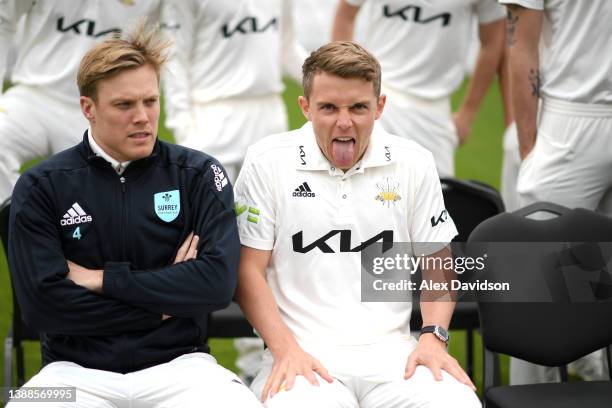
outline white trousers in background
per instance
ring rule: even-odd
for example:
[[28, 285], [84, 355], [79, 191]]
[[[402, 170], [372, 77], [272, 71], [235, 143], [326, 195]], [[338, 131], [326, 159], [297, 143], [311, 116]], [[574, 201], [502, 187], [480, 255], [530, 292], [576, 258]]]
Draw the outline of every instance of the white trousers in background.
[[[517, 185], [519, 202], [521, 207], [540, 201], [548, 201], [572, 208], [580, 207], [595, 210], [599, 209], [611, 216], [610, 193], [612, 186], [612, 105], [589, 105], [548, 99], [542, 102], [536, 142], [534, 148], [521, 164]], [[513, 385], [556, 381], [558, 377], [557, 369], [539, 366], [516, 359], [511, 359], [510, 370], [510, 381]], [[607, 369], [605, 363], [605, 354], [600, 350], [585, 357], [571, 364], [568, 369], [588, 380], [598, 380], [607, 378]]]
[[68, 102], [54, 97], [36, 87], [20, 85], [15, 85], [0, 96], [0, 203], [9, 197], [19, 176], [19, 170], [24, 163], [35, 158], [50, 155], [66, 149], [75, 145], [81, 141], [88, 124], [80, 109], [78, 99]]
[[571, 208], [581, 207], [593, 210], [598, 208], [612, 184], [612, 105], [588, 105], [548, 99], [543, 101], [541, 110], [536, 142], [534, 148], [521, 164], [517, 185], [519, 197], [520, 207], [539, 201], [550, 201]]
[[503, 137], [503, 157], [501, 181], [500, 192], [507, 212], [516, 211], [519, 207], [518, 201], [517, 182], [521, 161], [520, 156], [517, 130], [515, 121], [506, 128]]
[[243, 408], [261, 407], [261, 403], [247, 387], [243, 385], [235, 374], [219, 365], [213, 357], [204, 353], [191, 353], [177, 358], [167, 363], [132, 373], [122, 374], [106, 371], [88, 369], [70, 362], [57, 362], [49, 364], [23, 386], [26, 387], [76, 387], [76, 402], [53, 403], [33, 402], [8, 403], [7, 408], [62, 408], [66, 407], [91, 408], [151, 408], [155, 407], [174, 408], [206, 407], [211, 408], [239, 407]]
[[432, 100], [423, 99], [390, 89], [383, 84], [383, 93], [387, 96], [386, 105], [379, 121], [389, 133], [415, 141], [428, 150], [433, 154], [437, 170], [441, 177], [453, 177], [455, 173], [455, 154], [458, 144], [458, 137], [452, 117], [450, 98], [443, 98]]
[[[415, 408], [439, 407], [474, 408], [482, 406], [476, 395], [471, 389], [443, 371], [443, 381], [437, 382], [427, 367], [419, 366], [413, 376], [405, 381], [403, 377], [406, 362], [416, 343], [413, 339], [395, 339], [376, 344], [366, 345], [322, 348], [318, 347], [303, 347], [327, 368], [335, 380], [331, 384], [317, 376], [320, 386], [313, 386], [302, 376], [297, 377], [294, 387], [290, 391], [283, 390], [265, 401], [265, 407], [270, 408]], [[251, 388], [256, 395], [260, 397], [273, 364], [271, 352], [265, 350], [262, 367], [252, 384]]]
[[214, 157], [226, 168], [229, 178], [233, 183], [236, 179], [248, 146], [269, 135], [287, 131], [288, 127], [287, 112], [280, 93], [266, 96], [237, 98], [232, 98], [194, 105], [191, 123], [180, 129], [175, 130], [174, 135], [177, 143], [193, 149], [201, 151]]

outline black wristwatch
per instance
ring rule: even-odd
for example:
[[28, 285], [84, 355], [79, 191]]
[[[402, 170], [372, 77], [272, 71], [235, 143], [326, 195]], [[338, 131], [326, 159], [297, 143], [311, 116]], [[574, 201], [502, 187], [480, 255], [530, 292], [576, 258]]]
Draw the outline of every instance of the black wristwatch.
[[445, 329], [440, 326], [436, 325], [432, 325], [430, 326], [426, 326], [421, 329], [420, 333], [421, 335], [427, 333], [432, 333], [441, 341], [448, 345], [449, 339], [450, 338], [448, 333]]

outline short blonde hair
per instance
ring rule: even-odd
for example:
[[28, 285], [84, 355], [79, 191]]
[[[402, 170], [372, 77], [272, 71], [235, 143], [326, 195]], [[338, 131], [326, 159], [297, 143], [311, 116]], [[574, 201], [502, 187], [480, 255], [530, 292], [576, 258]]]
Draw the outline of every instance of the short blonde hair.
[[137, 68], [146, 65], [151, 66], [155, 71], [159, 82], [161, 69], [167, 58], [167, 50], [171, 42], [163, 37], [158, 27], [152, 27], [148, 25], [146, 19], [141, 19], [130, 34], [124, 39], [120, 33], [116, 33], [110, 38], [96, 45], [87, 52], [81, 61], [77, 76], [77, 83], [80, 95], [96, 99], [97, 83], [102, 80], [109, 78], [125, 70]]
[[327, 44], [314, 51], [305, 61], [302, 67], [303, 78], [302, 83], [305, 97], [308, 99], [312, 90], [313, 81], [316, 74], [323, 72], [343, 78], [359, 78], [373, 83], [374, 91], [377, 98], [381, 95], [381, 68], [379, 63], [374, 56], [361, 46], [353, 42], [345, 41], [336, 41]]

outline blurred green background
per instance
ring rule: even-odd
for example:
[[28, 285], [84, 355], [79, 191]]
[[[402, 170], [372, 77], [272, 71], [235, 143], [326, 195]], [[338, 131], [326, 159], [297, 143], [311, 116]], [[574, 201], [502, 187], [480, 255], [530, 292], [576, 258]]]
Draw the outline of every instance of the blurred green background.
[[[494, 84], [489, 91], [480, 109], [469, 142], [458, 150], [456, 157], [456, 177], [463, 179], [470, 179], [482, 181], [498, 188], [501, 170], [502, 146], [501, 140], [504, 128], [501, 97], [498, 86]], [[12, 296], [5, 257], [3, 252], [0, 257], [0, 339], [2, 343], [2, 361], [4, 361], [4, 340], [10, 325], [12, 309]], [[301, 87], [290, 81], [286, 81], [286, 90], [283, 96], [287, 107], [291, 129], [301, 126], [305, 120], [298, 107], [297, 98], [301, 93]], [[231, 340], [211, 339], [212, 353], [221, 364], [235, 371], [235, 361], [236, 353]], [[26, 372], [29, 379], [40, 367], [39, 343], [26, 344]], [[452, 339], [449, 348], [451, 354], [465, 366], [465, 332], [451, 332]], [[476, 341], [475, 381], [480, 391], [482, 375], [482, 351], [479, 336]], [[459, 106], [466, 88], [466, 83], [452, 96], [454, 110]], [[172, 134], [163, 126], [164, 120], [162, 112], [160, 135], [162, 139], [173, 141]], [[507, 380], [507, 359], [502, 359], [502, 377]], [[4, 384], [3, 372], [0, 370], [0, 384]]]

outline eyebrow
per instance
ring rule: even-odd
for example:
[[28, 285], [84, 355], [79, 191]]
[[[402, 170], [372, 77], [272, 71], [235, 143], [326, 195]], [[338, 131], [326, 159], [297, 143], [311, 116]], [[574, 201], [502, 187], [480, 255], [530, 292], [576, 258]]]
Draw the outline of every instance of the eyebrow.
[[357, 105], [370, 105], [370, 101], [366, 100], [364, 101], [359, 101], [355, 102], [351, 105], [341, 105], [339, 106], [331, 102], [324, 102], [326, 101], [319, 102], [317, 103], [317, 107], [320, 107], [326, 105], [331, 105], [337, 107], [349, 107], [349, 108], [353, 107]]
[[159, 99], [160, 95], [158, 94], [152, 94], [142, 98], [138, 97], [137, 98], [127, 97], [118, 97], [113, 99], [112, 98], [110, 102], [111, 104], [122, 103], [127, 103], [125, 102], [131, 103], [139, 99], [149, 100], [150, 99]]

